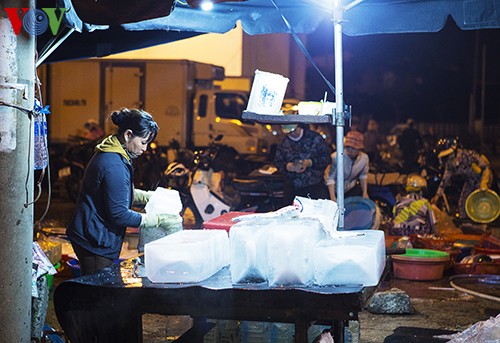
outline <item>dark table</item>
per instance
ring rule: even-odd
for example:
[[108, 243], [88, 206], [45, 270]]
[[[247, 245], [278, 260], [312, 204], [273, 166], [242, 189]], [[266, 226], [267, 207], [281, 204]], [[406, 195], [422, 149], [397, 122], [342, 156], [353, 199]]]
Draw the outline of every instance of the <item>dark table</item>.
[[332, 325], [335, 342], [345, 342], [344, 331], [349, 321], [358, 319], [358, 314], [363, 308], [369, 297], [374, 291], [376, 287], [345, 286], [339, 287], [269, 288], [266, 284], [232, 285], [229, 271], [227, 267], [203, 282], [191, 284], [176, 284], [152, 283], [145, 277], [138, 277], [133, 259], [106, 268], [95, 274], [69, 280], [62, 283], [55, 289], [54, 298], [55, 311], [60, 325], [72, 343], [85, 342], [142, 342], [142, 314], [149, 313], [168, 315], [187, 315], [193, 317], [193, 327], [177, 340], [180, 342], [203, 342], [203, 335], [212, 329], [206, 319], [246, 320], [250, 321], [294, 323], [296, 343], [307, 342], [307, 329], [313, 323], [327, 325]]

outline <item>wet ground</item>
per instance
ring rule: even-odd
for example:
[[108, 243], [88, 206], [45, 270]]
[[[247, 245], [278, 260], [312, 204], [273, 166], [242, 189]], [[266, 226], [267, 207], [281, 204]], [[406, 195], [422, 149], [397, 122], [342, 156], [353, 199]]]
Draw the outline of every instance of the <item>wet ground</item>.
[[[486, 320], [500, 314], [500, 301], [488, 300], [456, 290], [450, 286], [449, 277], [453, 275], [449, 270], [441, 280], [431, 282], [411, 281], [396, 279], [390, 273], [380, 285], [379, 290], [384, 290], [394, 287], [404, 290], [410, 297], [411, 303], [415, 310], [414, 314], [406, 315], [373, 314], [366, 311], [360, 312], [360, 343], [381, 343], [412, 342], [416, 334], [423, 329], [435, 329], [455, 331], [461, 331], [478, 322]], [[190, 327], [191, 323], [190, 318], [182, 316], [168, 317], [159, 315], [147, 314], [143, 316], [143, 332], [144, 342], [167, 342], [172, 341]], [[64, 226], [73, 211], [74, 205], [66, 196], [64, 190], [55, 187], [51, 203], [44, 224], [55, 227]], [[61, 330], [54, 313], [52, 300], [53, 290], [52, 288], [46, 322], [56, 330]], [[35, 209], [35, 220], [38, 220], [45, 209], [46, 198], [42, 197]], [[65, 276], [55, 275], [53, 288], [71, 276]], [[240, 342], [239, 337], [235, 336], [230, 338], [226, 337], [224, 342]], [[396, 334], [406, 327], [410, 328], [403, 332], [407, 333], [404, 339]], [[445, 342], [441, 340], [421, 340], [421, 342]], [[213, 343], [213, 334], [208, 341]], [[496, 297], [500, 296], [497, 292]]]

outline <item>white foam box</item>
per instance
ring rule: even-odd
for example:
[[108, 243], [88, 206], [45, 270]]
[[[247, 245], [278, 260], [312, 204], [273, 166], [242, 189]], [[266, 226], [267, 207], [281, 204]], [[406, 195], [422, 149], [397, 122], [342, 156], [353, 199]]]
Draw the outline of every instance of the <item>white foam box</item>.
[[252, 221], [250, 222], [241, 222], [232, 226], [229, 232], [230, 248], [230, 257], [231, 265], [230, 269], [231, 275], [232, 284], [245, 283], [259, 283], [267, 281], [267, 234], [269, 226], [273, 221], [267, 225], [262, 225], [256, 224]]
[[280, 114], [280, 110], [282, 105], [289, 79], [279, 74], [256, 70], [251, 90], [247, 107], [247, 111], [262, 114], [276, 115]]
[[268, 271], [267, 275], [268, 281], [270, 287], [290, 286], [307, 286], [313, 283], [314, 272], [313, 263], [313, 256], [314, 248], [320, 240], [325, 237], [325, 233], [319, 220], [311, 218], [291, 218], [293, 219], [283, 220], [269, 229], [267, 247]]
[[145, 272], [148, 279], [155, 283], [193, 283], [202, 281], [210, 277], [229, 264], [229, 240], [226, 232], [222, 230], [183, 230], [149, 243], [145, 244]]
[[384, 269], [386, 260], [384, 232], [379, 230], [359, 230], [354, 233], [352, 232], [345, 233], [345, 235], [322, 241], [315, 247], [313, 256], [315, 284], [322, 286], [331, 285], [351, 285], [374, 286], [378, 284]]

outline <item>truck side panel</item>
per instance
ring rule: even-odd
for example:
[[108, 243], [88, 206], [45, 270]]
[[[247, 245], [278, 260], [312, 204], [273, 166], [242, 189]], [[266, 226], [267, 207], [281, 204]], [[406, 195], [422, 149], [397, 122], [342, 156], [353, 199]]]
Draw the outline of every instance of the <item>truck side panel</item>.
[[112, 62], [106, 63], [104, 60], [101, 64], [101, 75], [104, 75], [105, 80], [101, 94], [104, 98], [102, 100], [104, 105], [101, 109], [101, 113], [107, 134], [116, 132], [116, 126], [109, 120], [109, 114], [124, 107], [129, 108], [143, 108], [144, 92], [143, 88], [144, 68], [144, 63], [118, 63]]
[[99, 62], [71, 62], [57, 63], [50, 65], [48, 69], [50, 74], [50, 85], [47, 85], [47, 103], [50, 107], [51, 113], [48, 118], [49, 126], [49, 137], [55, 141], [62, 141], [67, 139], [69, 135], [76, 135], [82, 132], [84, 123], [89, 119], [94, 119], [99, 122], [100, 76], [100, 69]]
[[145, 106], [145, 110], [152, 114], [160, 128], [157, 138], [160, 145], [166, 145], [172, 139], [179, 141], [182, 146], [186, 146], [189, 139], [187, 132], [189, 132], [188, 117], [191, 112], [189, 104], [190, 102], [189, 95], [194, 86], [190, 80], [188, 73], [188, 61], [171, 63], [167, 61], [149, 61], [146, 65], [146, 74], [145, 79], [146, 85]]

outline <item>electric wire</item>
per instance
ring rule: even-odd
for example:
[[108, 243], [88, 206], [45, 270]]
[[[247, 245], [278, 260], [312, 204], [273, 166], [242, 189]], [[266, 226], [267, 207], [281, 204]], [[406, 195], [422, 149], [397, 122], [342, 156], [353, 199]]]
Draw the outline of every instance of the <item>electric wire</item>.
[[[47, 169], [47, 191], [48, 193], [46, 206], [44, 212], [39, 219], [35, 222], [34, 226], [37, 227], [39, 223], [43, 221], [47, 214], [51, 203], [51, 187], [50, 158], [48, 148], [48, 142], [47, 137], [44, 137], [45, 142], [44, 147], [46, 149], [47, 163], [47, 167], [43, 169], [42, 175], [45, 174], [45, 170]], [[35, 73], [37, 88], [38, 98], [40, 102], [42, 109], [43, 107], [43, 98], [41, 90], [39, 78], [35, 67]], [[38, 186], [40, 187], [40, 191], [37, 199], [37, 201], [41, 194], [41, 188], [43, 180], [43, 176], [39, 181]]]
[[336, 93], [335, 88], [333, 85], [325, 76], [321, 71], [312, 58], [312, 57], [304, 45], [291, 25], [282, 12], [274, 0], [270, 0], [273, 5], [276, 9], [286, 25], [297, 44], [305, 56], [332, 92], [334, 94]]

